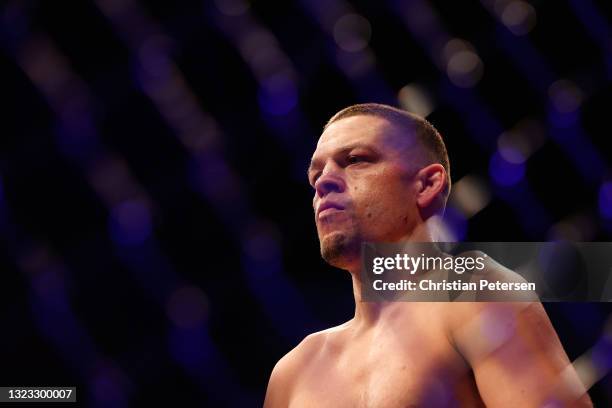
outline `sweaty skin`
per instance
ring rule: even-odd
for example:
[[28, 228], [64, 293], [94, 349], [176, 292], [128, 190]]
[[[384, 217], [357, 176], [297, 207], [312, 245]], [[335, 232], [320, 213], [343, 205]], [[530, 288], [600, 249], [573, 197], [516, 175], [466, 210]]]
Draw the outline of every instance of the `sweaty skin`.
[[361, 294], [359, 249], [361, 242], [433, 241], [428, 219], [446, 185], [445, 170], [440, 164], [428, 162], [421, 147], [384, 118], [367, 115], [359, 115], [338, 120], [326, 128], [319, 141], [309, 171], [309, 179], [315, 190], [313, 205], [322, 256], [329, 263], [351, 273], [355, 303], [355, 317], [342, 325], [309, 335], [277, 363], [270, 377], [264, 407], [396, 408], [415, 407], [505, 407], [592, 406], [585, 390], [572, 367], [540, 302], [489, 303], [415, 302], [362, 302]]

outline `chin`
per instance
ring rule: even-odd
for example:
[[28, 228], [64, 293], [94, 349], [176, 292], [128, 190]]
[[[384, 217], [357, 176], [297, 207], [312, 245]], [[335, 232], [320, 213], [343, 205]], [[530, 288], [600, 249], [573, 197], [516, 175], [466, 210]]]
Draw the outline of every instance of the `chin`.
[[360, 252], [360, 242], [354, 237], [349, 236], [345, 233], [341, 232], [332, 232], [320, 239], [320, 245], [322, 258], [330, 265], [343, 269], [349, 269], [350, 265], [359, 262]]

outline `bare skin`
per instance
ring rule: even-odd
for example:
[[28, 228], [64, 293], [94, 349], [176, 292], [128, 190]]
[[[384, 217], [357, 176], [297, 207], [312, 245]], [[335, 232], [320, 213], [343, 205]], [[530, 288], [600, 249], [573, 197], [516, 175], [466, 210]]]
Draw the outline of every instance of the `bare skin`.
[[441, 205], [440, 198], [447, 182], [444, 168], [439, 164], [426, 162], [420, 148], [401, 134], [399, 129], [383, 118], [361, 115], [342, 119], [330, 125], [320, 138], [308, 176], [315, 190], [313, 205], [322, 254], [326, 261], [351, 273], [355, 300], [355, 316], [343, 325], [310, 335], [277, 363], [270, 378], [264, 406], [268, 408], [283, 407], [442, 407], [449, 406], [540, 407], [554, 401], [561, 406], [591, 406], [590, 400], [571, 365], [543, 308], [538, 302], [488, 303], [361, 302], [359, 246], [361, 242], [435, 241], [429, 220], [433, 211]]

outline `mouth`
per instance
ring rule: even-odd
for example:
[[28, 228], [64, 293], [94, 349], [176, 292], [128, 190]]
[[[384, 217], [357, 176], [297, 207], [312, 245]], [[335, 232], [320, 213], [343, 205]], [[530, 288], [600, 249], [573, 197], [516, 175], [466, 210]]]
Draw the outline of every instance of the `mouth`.
[[320, 219], [322, 218], [344, 210], [344, 207], [339, 204], [329, 201], [331, 202], [324, 202], [319, 205], [317, 212], [317, 218]]

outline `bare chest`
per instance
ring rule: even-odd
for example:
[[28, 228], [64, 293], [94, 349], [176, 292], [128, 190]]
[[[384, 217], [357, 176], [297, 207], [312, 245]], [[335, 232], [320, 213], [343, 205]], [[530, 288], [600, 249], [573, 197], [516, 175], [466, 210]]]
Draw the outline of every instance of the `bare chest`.
[[468, 368], [462, 365], [460, 358], [450, 345], [446, 346], [441, 342], [434, 344], [426, 339], [399, 340], [395, 338], [342, 345], [340, 350], [323, 350], [309, 363], [296, 383], [290, 403], [291, 408], [308, 407], [364, 407], [390, 408], [419, 407], [476, 406], [478, 404], [464, 402], [473, 401], [479, 397]]

